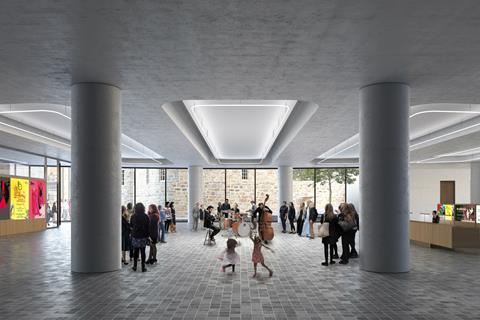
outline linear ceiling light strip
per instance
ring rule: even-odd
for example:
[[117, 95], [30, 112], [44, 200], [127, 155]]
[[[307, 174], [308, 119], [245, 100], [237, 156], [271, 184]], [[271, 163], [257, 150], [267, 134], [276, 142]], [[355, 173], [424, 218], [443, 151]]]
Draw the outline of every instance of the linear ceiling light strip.
[[[8, 114], [31, 113], [50, 113], [54, 114], [59, 115], [69, 120], [73, 119], [67, 115], [57, 111], [45, 109], [34, 109], [32, 110], [0, 111], [0, 114]], [[0, 122], [2, 124], [21, 131], [34, 135], [62, 144], [66, 146], [71, 147], [71, 145], [58, 141], [54, 139], [43, 136], [27, 130], [23, 129], [10, 125]], [[142, 152], [134, 148], [122, 143], [121, 145], [160, 164], [163, 164], [157, 160], [153, 157], [149, 156]]]
[[[409, 116], [410, 119], [422, 114], [437, 113], [442, 113], [465, 114], [480, 114], [480, 111], [468, 111], [446, 110], [427, 110], [425, 111], [421, 111], [413, 114]], [[470, 129], [479, 125], [480, 125], [480, 123], [479, 123], [469, 127], [463, 128], [448, 134], [443, 135], [436, 137], [430, 139], [410, 146], [410, 148], [429, 142], [439, 139], [446, 136]], [[320, 163], [332, 158], [337, 155], [359, 144], [359, 142], [358, 142], [348, 147], [337, 152], [319, 161], [319, 163]]]

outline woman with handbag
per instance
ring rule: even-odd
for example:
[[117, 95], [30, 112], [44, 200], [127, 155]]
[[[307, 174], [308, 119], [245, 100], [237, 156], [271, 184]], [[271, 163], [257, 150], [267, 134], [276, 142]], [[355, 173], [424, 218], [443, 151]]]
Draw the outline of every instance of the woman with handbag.
[[328, 253], [330, 253], [330, 264], [335, 264], [334, 257], [334, 245], [337, 240], [336, 236], [338, 224], [338, 219], [333, 210], [333, 206], [330, 204], [325, 205], [325, 214], [322, 216], [321, 221], [322, 224], [319, 230], [319, 234], [322, 238], [322, 242], [324, 246], [324, 251], [325, 261], [321, 264], [324, 266], [329, 266], [329, 259]]
[[342, 236], [342, 253], [340, 264], [348, 264], [349, 260], [350, 252], [350, 246], [352, 242], [355, 235], [354, 233], [355, 227], [355, 218], [353, 213], [349, 207], [345, 202], [340, 205], [340, 210], [341, 212], [339, 216], [339, 221], [338, 223], [343, 231]]

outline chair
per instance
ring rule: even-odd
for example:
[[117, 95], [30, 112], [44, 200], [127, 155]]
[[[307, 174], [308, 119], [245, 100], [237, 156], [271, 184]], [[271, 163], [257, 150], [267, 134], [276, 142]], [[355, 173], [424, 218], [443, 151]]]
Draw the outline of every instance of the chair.
[[[211, 237], [212, 231], [211, 229], [207, 229], [207, 231], [205, 236], [204, 243], [202, 244], [207, 245], [211, 245], [212, 242]], [[215, 242], [214, 240], [213, 242]]]

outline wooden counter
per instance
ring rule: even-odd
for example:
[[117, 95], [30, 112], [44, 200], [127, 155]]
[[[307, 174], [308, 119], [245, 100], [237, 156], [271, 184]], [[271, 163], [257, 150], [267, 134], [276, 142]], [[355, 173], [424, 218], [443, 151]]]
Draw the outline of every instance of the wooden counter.
[[410, 240], [424, 244], [429, 246], [433, 245], [452, 249], [461, 248], [480, 248], [480, 227], [473, 223], [453, 223], [449, 224], [445, 223], [434, 224], [430, 222], [414, 221], [410, 221]]
[[17, 234], [41, 231], [46, 229], [46, 222], [45, 218], [38, 218], [40, 219], [28, 220], [0, 220], [0, 236], [10, 235]]

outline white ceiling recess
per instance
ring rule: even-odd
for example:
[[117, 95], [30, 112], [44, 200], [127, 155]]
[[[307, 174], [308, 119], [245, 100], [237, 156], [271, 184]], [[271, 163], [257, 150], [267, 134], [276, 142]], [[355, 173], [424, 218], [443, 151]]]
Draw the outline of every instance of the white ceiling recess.
[[196, 125], [217, 161], [221, 164], [243, 163], [248, 162], [252, 164], [261, 164], [266, 157], [296, 104], [297, 100], [185, 100], [184, 103]]

